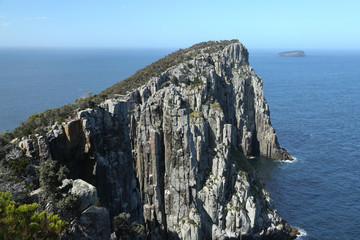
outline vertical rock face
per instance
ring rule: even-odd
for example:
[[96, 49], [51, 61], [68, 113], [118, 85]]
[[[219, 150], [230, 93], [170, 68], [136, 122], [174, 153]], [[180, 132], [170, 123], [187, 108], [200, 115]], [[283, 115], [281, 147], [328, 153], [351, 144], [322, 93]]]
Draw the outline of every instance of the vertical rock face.
[[123, 212], [130, 213], [131, 219], [145, 225], [152, 239], [218, 239], [224, 237], [250, 239], [264, 238], [275, 239], [290, 239], [292, 228], [278, 216], [272, 205], [269, 195], [254, 175], [245, 158], [256, 155], [282, 160], [293, 158], [280, 147], [274, 130], [270, 123], [269, 108], [262, 89], [262, 81], [248, 64], [248, 53], [245, 47], [239, 43], [232, 43], [220, 51], [210, 51], [204, 48], [192, 59], [167, 69], [160, 77], [150, 79], [145, 85], [126, 95], [107, 100], [98, 107], [78, 112], [78, 118], [60, 126], [56, 126], [48, 135], [47, 143], [53, 158], [64, 162], [69, 166], [74, 178], [81, 178], [96, 186], [101, 203], [109, 210], [111, 217]]

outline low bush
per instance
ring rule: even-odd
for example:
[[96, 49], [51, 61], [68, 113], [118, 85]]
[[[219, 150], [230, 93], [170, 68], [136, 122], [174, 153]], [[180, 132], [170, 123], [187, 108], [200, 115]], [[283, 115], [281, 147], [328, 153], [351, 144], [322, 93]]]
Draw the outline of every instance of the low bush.
[[44, 211], [38, 214], [37, 211], [39, 205], [35, 203], [22, 205], [10, 200], [12, 194], [0, 192], [0, 239], [59, 239], [61, 231], [65, 230], [68, 225], [66, 221], [61, 220], [59, 216], [52, 213], [49, 214]]
[[130, 215], [127, 213], [122, 213], [118, 216], [114, 217], [114, 224], [115, 232], [117, 239], [145, 239], [145, 229], [143, 225], [135, 223], [129, 223], [129, 219]]

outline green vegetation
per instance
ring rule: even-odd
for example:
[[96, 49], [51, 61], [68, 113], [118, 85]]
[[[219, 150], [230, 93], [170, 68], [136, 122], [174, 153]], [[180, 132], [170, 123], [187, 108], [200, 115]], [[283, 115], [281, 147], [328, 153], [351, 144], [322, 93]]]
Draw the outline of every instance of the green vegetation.
[[195, 77], [193, 81], [189, 81], [186, 83], [188, 91], [189, 90], [193, 90], [203, 86], [205, 84], [197, 77]]
[[242, 62], [242, 66], [241, 64], [240, 68], [242, 71], [247, 70], [245, 69], [249, 66], [248, 62]]
[[194, 112], [191, 112], [189, 116], [190, 116], [190, 122], [194, 124], [200, 124], [204, 122], [204, 117], [202, 113], [197, 111], [192, 111]]
[[5, 157], [7, 153], [11, 148], [10, 142], [12, 138], [10, 134], [6, 131], [5, 131], [1, 133], [0, 134], [0, 160], [3, 160]]
[[226, 210], [231, 210], [236, 212], [240, 212], [243, 208], [244, 210], [244, 205], [241, 203], [238, 203], [239, 205], [229, 207], [231, 208], [227, 207]]
[[191, 225], [196, 225], [197, 227], [197, 224], [194, 219], [188, 218], [189, 217], [185, 217], [180, 220], [181, 224], [183, 224], [187, 223]]
[[75, 212], [79, 205], [79, 201], [77, 197], [73, 195], [68, 193], [69, 186], [61, 188], [62, 184], [62, 180], [66, 179], [66, 174], [68, 173], [68, 169], [64, 166], [58, 166], [56, 161], [50, 158], [49, 159], [41, 161], [40, 166], [40, 184], [43, 191], [44, 202], [51, 204], [52, 210], [56, 212], [60, 215], [67, 212]]
[[18, 177], [22, 176], [26, 174], [26, 168], [29, 164], [30, 163], [30, 159], [24, 156], [23, 156], [18, 159], [14, 160], [9, 160], [6, 165], [9, 169], [13, 171]]
[[222, 111], [222, 109], [220, 104], [216, 99], [213, 104], [212, 102], [210, 105], [210, 109], [211, 108], [221, 113]]
[[0, 192], [0, 239], [60, 239], [60, 234], [68, 225], [67, 221], [62, 221], [59, 216], [52, 213], [49, 214], [44, 211], [38, 214], [37, 211], [38, 205], [35, 203], [22, 205], [11, 200], [11, 194]]
[[137, 239], [136, 237], [140, 236], [145, 234], [145, 229], [143, 225], [139, 224], [138, 224], [134, 222], [130, 224], [129, 221], [130, 214], [126, 213], [122, 213], [118, 216], [114, 217], [114, 224], [115, 232], [117, 239]]
[[270, 194], [266, 189], [262, 189], [262, 193], [263, 193], [265, 197], [270, 198]]
[[250, 76], [250, 74], [247, 70], [248, 64], [247, 62], [243, 62], [240, 68], [241, 73], [242, 71], [241, 78], [246, 79], [248, 79]]
[[43, 112], [39, 114], [33, 114], [26, 120], [13, 130], [11, 133], [12, 138], [17, 138], [15, 137], [21, 138], [22, 136], [26, 136], [48, 131], [48, 127], [56, 123], [56, 122], [60, 123], [64, 121], [65, 119], [69, 118], [74, 117], [77, 111], [85, 109], [94, 107], [100, 103], [104, 100], [96, 95], [90, 96], [89, 97], [76, 99], [74, 104], [65, 105], [59, 108], [50, 109]]
[[[16, 149], [14, 145], [10, 143], [11, 137], [11, 135], [6, 131], [0, 134], [0, 159], [2, 166], [3, 166], [10, 170], [14, 173], [12, 176], [17, 177], [21, 177], [26, 175], [26, 169], [30, 162], [30, 158], [24, 156], [22, 152], [21, 151]], [[12, 152], [12, 156], [7, 158], [6, 160], [6, 155]]]

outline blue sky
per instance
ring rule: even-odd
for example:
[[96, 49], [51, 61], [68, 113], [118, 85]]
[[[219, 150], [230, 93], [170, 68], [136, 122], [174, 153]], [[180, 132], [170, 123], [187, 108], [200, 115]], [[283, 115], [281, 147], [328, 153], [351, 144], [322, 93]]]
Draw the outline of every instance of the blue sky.
[[181, 0], [152, 0], [40, 0], [0, 0], [0, 47], [95, 47], [138, 48], [175, 48], [186, 47], [201, 41], [237, 38], [249, 48], [273, 49], [360, 49], [360, 1], [350, 0], [335, 1], [311, 0], [273, 1], [263, 0], [245, 1]]

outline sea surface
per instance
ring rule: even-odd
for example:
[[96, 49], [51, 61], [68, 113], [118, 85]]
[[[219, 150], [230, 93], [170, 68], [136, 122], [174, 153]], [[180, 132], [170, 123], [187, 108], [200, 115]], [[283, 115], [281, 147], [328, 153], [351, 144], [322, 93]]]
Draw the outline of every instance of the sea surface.
[[140, 69], [163, 57], [172, 51], [168, 49], [126, 49], [15, 49], [0, 49], [0, 132], [6, 130], [12, 130], [32, 114], [36, 113], [40, 113], [50, 108], [59, 107], [64, 105], [74, 103], [75, 98], [86, 97], [89, 92], [98, 93], [116, 83], [130, 76]]
[[[251, 163], [269, 191], [280, 215], [292, 225], [301, 229], [302, 235], [301, 239], [360, 239], [360, 52], [342, 51], [306, 51], [307, 56], [302, 58], [277, 57], [276, 53], [280, 51], [258, 50], [250, 50], [250, 64], [258, 75], [263, 78], [265, 96], [270, 106], [272, 124], [276, 130], [281, 146], [285, 148], [297, 159], [293, 162], [282, 162], [265, 159], [252, 159]], [[139, 69], [164, 56], [173, 51], [169, 49], [159, 50], [79, 49], [0, 49], [0, 131], [7, 129], [11, 130], [33, 113], [39, 113], [49, 108], [58, 107], [72, 102], [77, 98], [84, 96], [89, 92], [96, 93], [133, 74]]]
[[252, 162], [260, 177], [269, 191], [280, 215], [291, 224], [302, 229], [303, 235], [302, 239], [360, 239], [360, 52], [322, 51], [313, 51], [307, 52], [307, 56], [298, 58], [277, 57], [276, 52], [262, 51], [255, 51], [250, 56], [250, 65], [254, 67], [256, 73], [263, 78], [265, 96], [270, 106], [271, 120], [280, 142], [296, 160], [292, 163], [260, 159]]

